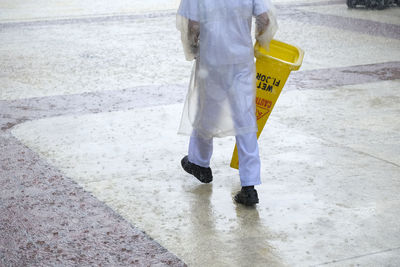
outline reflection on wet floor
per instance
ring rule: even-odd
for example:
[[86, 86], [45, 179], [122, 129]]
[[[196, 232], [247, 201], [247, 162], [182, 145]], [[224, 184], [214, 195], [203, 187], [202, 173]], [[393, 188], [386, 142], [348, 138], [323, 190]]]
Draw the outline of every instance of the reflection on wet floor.
[[[190, 224], [192, 228], [192, 233], [198, 233], [191, 239], [194, 244], [192, 254], [198, 255], [192, 265], [199, 266], [209, 266], [213, 265], [218, 266], [244, 266], [262, 264], [266, 264], [269, 266], [282, 266], [279, 260], [273, 252], [273, 248], [268, 243], [268, 239], [270, 235], [264, 225], [260, 221], [258, 210], [256, 207], [247, 207], [240, 205], [236, 205], [235, 210], [236, 219], [232, 218], [233, 223], [215, 225], [219, 220], [215, 217], [219, 215], [214, 208], [218, 203], [212, 203], [213, 185], [198, 185], [190, 192], [195, 195], [195, 199], [191, 205], [190, 216]], [[227, 197], [226, 195], [214, 197], [216, 198]]]

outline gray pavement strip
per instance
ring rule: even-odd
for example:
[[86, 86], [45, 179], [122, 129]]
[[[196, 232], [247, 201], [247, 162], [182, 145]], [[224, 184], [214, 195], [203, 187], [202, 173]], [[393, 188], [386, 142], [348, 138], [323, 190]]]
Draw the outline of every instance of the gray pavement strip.
[[[310, 3], [296, 3], [278, 4], [276, 5], [278, 12], [279, 18], [283, 20], [288, 19], [300, 21], [305, 23], [336, 28], [343, 30], [363, 33], [375, 36], [379, 36], [396, 39], [400, 39], [400, 27], [397, 25], [355, 18], [324, 14], [320, 14], [316, 12], [296, 9], [298, 7], [345, 4], [345, 1], [325, 1]], [[100, 16], [71, 18], [49, 19], [30, 21], [6, 22], [0, 23], [0, 29], [34, 26], [74, 24], [97, 23], [103, 23], [121, 21], [130, 21], [140, 19], [155, 18], [173, 16], [177, 13], [174, 9], [140, 14], [105, 14]]]
[[281, 19], [289, 19], [303, 22], [304, 23], [311, 24], [319, 26], [325, 26], [353, 32], [362, 33], [374, 36], [378, 36], [395, 39], [400, 39], [400, 28], [398, 25], [379, 22], [363, 19], [354, 18], [332, 15], [325, 14], [321, 14], [316, 12], [301, 10], [293, 8], [287, 9], [280, 9], [279, 15]]
[[327, 1], [322, 1], [316, 2], [318, 1], [312, 2], [294, 2], [284, 5], [286, 4], [276, 4], [277, 7], [282, 7], [288, 5], [289, 5], [292, 7], [298, 7], [315, 6], [334, 5], [341, 4], [345, 5], [346, 4], [344, 0], [329, 0]]
[[[132, 20], [148, 18], [154, 18], [170, 16], [174, 16], [177, 12], [174, 10], [161, 10], [156, 12], [137, 14], [101, 14], [93, 16], [80, 16], [76, 17], [54, 18], [41, 18], [25, 21], [14, 21], [2, 22], [0, 17], [0, 28], [8, 28], [21, 27], [32, 26], [55, 25], [69, 24], [86, 23], [100, 23], [107, 22]], [[308, 6], [323, 5], [330, 5], [342, 3], [344, 1], [337, 0], [332, 1], [325, 1], [310, 3], [300, 3], [278, 4], [275, 6], [279, 9], [287, 8]]]
[[0, 29], [14, 28], [32, 26], [44, 26], [53, 25], [74, 24], [97, 23], [105, 23], [109, 22], [122, 21], [130, 21], [140, 19], [147, 19], [164, 17], [173, 16], [176, 14], [176, 11], [166, 10], [168, 11], [162, 11], [149, 13], [139, 14], [108, 14], [92, 16], [84, 17], [69, 18], [47, 19], [41, 19], [29, 21], [6, 22], [0, 23]]
[[186, 266], [183, 262], [148, 236], [130, 224], [117, 213], [83, 189], [77, 184], [54, 168], [11, 135], [1, 134], [0, 139], [0, 184], [1, 191], [0, 200], [0, 266], [44, 266], [70, 265], [81, 266], [121, 266], [133, 265], [148, 266], [152, 265], [173, 266]]
[[157, 85], [155, 86], [143, 86], [125, 89], [117, 91], [107, 91], [69, 95], [63, 95], [6, 101], [4, 100], [0, 101], [0, 129], [5, 130], [9, 129], [15, 125], [23, 122], [35, 119], [65, 115], [96, 113], [129, 109], [148, 106], [169, 104], [178, 102], [182, 102], [186, 89], [186, 85], [167, 85], [163, 86]]
[[394, 62], [389, 62], [374, 64], [361, 65], [346, 67], [300, 71], [291, 73], [284, 90], [293, 90], [297, 89], [301, 90], [314, 89], [321, 89], [332, 88], [347, 85], [362, 84], [380, 81], [400, 79], [400, 61], [392, 61]]
[[[56, 116], [77, 114], [96, 113], [130, 109], [140, 107], [170, 104], [183, 102], [187, 85], [164, 85], [143, 86], [114, 91], [105, 91], [68, 95], [53, 96], [13, 100], [8, 101], [4, 100], [0, 100], [0, 129], [4, 131], [10, 129], [15, 125], [26, 121], [43, 118]], [[391, 62], [348, 67], [333, 68], [293, 72], [289, 78], [284, 90], [326, 89], [340, 86], [358, 84], [380, 81], [400, 79], [400, 61]]]

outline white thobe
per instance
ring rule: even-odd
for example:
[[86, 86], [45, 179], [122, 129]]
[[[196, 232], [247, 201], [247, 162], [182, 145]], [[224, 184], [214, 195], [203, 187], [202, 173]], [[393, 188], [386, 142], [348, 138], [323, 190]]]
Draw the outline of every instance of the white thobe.
[[195, 52], [182, 38], [187, 59], [197, 58], [193, 69], [191, 80], [182, 116], [179, 133], [192, 135], [189, 147], [189, 161], [207, 168], [212, 152], [212, 138], [231, 135], [236, 136], [239, 155], [239, 169], [242, 185], [254, 185], [260, 183], [259, 173], [260, 165], [256, 135], [257, 129], [255, 114], [255, 74], [253, 44], [251, 34], [252, 17], [269, 11], [271, 5], [269, 1], [259, 0], [182, 0], [177, 17], [177, 26], [183, 35], [187, 34], [188, 20], [198, 22], [200, 27], [199, 50]]

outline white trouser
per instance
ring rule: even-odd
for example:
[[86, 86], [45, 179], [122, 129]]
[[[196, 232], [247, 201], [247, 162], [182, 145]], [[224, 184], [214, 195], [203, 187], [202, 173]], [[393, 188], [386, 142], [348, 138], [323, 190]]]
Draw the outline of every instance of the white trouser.
[[[238, 150], [239, 162], [239, 174], [242, 186], [249, 186], [261, 184], [260, 175], [260, 162], [258, 145], [256, 133], [250, 133], [236, 136], [236, 142]], [[194, 131], [190, 138], [188, 158], [190, 162], [191, 162], [202, 167], [209, 167], [211, 158], [213, 151], [213, 139], [205, 139], [197, 135]]]

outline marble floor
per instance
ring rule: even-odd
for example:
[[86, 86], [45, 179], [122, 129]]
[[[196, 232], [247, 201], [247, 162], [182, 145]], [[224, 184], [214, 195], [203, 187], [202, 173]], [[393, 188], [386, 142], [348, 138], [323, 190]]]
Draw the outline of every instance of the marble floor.
[[237, 171], [229, 167], [235, 138], [215, 139], [211, 167], [215, 176], [212, 184], [201, 184], [181, 169], [179, 160], [187, 153], [188, 137], [176, 135], [192, 64], [185, 61], [175, 26], [175, 11], [180, 1], [144, 1], [57, 1], [40, 0], [40, 7], [35, 1], [1, 1], [0, 6], [0, 193], [0, 265], [11, 266], [61, 265], [220, 266], [400, 266], [400, 29], [400, 6], [382, 10], [348, 9], [344, 1], [274, 1], [278, 11], [279, 30], [275, 38], [302, 48], [305, 52], [302, 69], [292, 73], [259, 140], [263, 184], [257, 187], [261, 202], [253, 209], [235, 204], [231, 197], [241, 188]]

